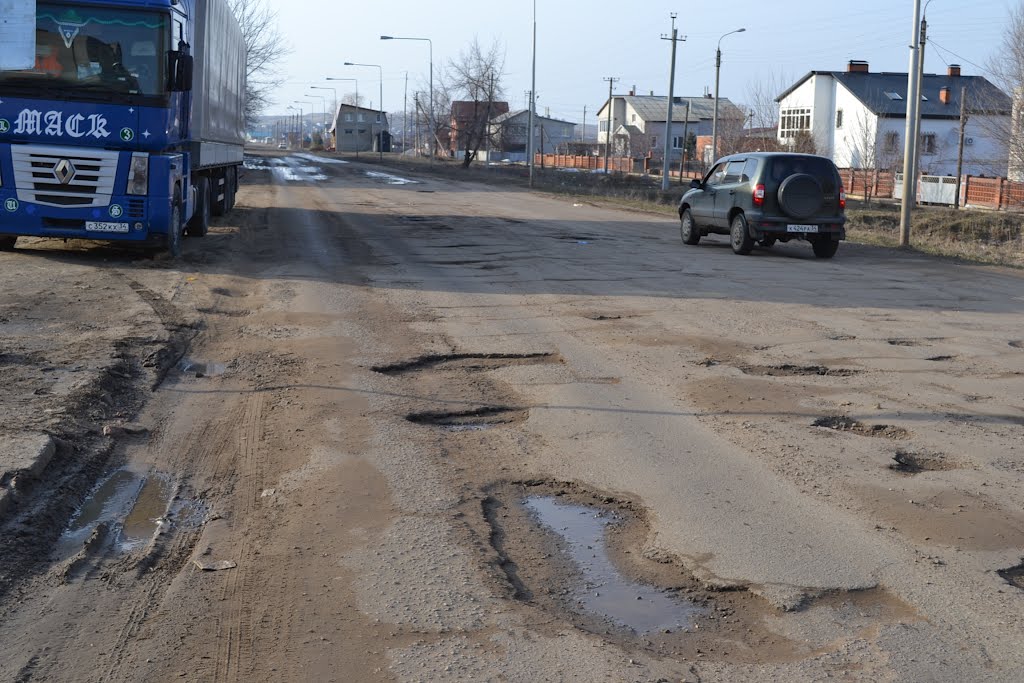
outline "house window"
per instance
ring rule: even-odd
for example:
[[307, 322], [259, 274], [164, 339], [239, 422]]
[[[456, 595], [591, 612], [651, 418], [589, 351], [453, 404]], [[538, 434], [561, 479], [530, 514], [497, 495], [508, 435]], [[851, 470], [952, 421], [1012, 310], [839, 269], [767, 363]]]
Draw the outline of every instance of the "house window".
[[358, 132], [361, 135], [366, 134], [367, 130], [365, 129], [359, 129]]
[[886, 132], [884, 140], [884, 150], [889, 153], [897, 152], [899, 149], [899, 132]]
[[780, 138], [794, 138], [798, 133], [809, 131], [811, 127], [811, 109], [807, 108], [791, 108], [781, 110], [780, 115]]
[[607, 120], [601, 120], [599, 123], [599, 131], [602, 132], [606, 132], [608, 131], [609, 123]]
[[893, 91], [889, 91], [884, 93], [886, 97], [887, 97], [891, 100], [896, 101], [902, 101], [903, 97], [897, 92]]
[[932, 155], [936, 154], [936, 134], [932, 133], [927, 133], [921, 135], [921, 153], [927, 155]]
[[637, 120], [637, 116], [635, 113], [631, 115], [631, 123], [635, 123]]
[[347, 122], [352, 122], [353, 120], [353, 116], [351, 113], [347, 113], [344, 120]]
[[344, 132], [345, 135], [352, 135], [354, 134], [354, 130], [352, 129], [345, 129]]
[[843, 115], [844, 113], [842, 109], [838, 109], [836, 112], [836, 123], [835, 125], [836, 129], [841, 129], [843, 126]]
[[684, 144], [684, 140], [682, 136], [674, 136], [672, 139], [672, 148], [678, 150], [683, 148]]
[[658, 144], [658, 140], [657, 136], [652, 136], [650, 140], [651, 148], [656, 148]]
[[376, 121], [377, 123], [381, 123], [382, 122], [382, 118], [380, 114], [377, 114], [376, 117]]

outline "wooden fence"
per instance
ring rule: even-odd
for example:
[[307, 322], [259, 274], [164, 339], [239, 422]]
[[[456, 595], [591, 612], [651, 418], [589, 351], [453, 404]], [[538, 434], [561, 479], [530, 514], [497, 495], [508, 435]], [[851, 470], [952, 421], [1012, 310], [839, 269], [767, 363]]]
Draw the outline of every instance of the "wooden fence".
[[[546, 154], [536, 154], [535, 163], [541, 167], [568, 168], [586, 170], [604, 170], [604, 156], [581, 156]], [[627, 157], [609, 157], [609, 172], [633, 173], [634, 169], [634, 159]]]

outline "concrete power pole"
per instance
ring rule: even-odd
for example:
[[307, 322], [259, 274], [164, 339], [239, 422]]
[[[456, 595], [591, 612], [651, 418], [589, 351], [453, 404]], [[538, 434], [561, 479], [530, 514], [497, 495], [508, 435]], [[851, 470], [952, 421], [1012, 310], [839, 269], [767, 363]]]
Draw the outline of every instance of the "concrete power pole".
[[606, 175], [609, 173], [609, 159], [612, 140], [612, 131], [613, 91], [613, 85], [620, 79], [613, 77], [608, 77], [603, 79], [609, 83], [608, 111], [607, 120], [606, 143], [604, 166], [604, 171]]
[[962, 177], [966, 126], [968, 120], [967, 103], [967, 88], [963, 87], [961, 91], [961, 107], [960, 116], [959, 139], [958, 156], [956, 178], [956, 182], [955, 201], [954, 208], [959, 209]]
[[899, 244], [900, 248], [910, 247], [911, 221], [911, 212], [916, 200], [916, 171], [915, 164], [918, 142], [915, 138], [916, 119], [920, 105], [920, 70], [918, 62], [920, 55], [920, 32], [921, 0], [914, 0], [914, 11], [912, 37], [908, 74], [908, 86], [903, 173], [903, 192]]
[[672, 140], [671, 136], [673, 123], [674, 85], [675, 80], [677, 45], [679, 41], [678, 32], [675, 25], [677, 14], [671, 12], [672, 26], [672, 32], [671, 37], [662, 36], [662, 40], [671, 40], [672, 44], [671, 54], [670, 75], [668, 94], [664, 148], [663, 165], [662, 191], [668, 191], [670, 183], [670, 157], [672, 146]]

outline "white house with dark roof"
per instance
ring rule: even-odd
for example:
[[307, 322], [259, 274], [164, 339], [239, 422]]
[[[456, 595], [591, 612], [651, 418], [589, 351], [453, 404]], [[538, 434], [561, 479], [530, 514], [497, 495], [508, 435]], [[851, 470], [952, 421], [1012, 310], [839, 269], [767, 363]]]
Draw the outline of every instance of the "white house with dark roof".
[[[812, 71], [779, 96], [779, 141], [786, 144], [802, 135], [811, 135], [818, 153], [832, 158], [840, 168], [901, 168], [905, 138], [908, 77], [906, 73], [871, 73], [867, 62], [851, 61], [846, 71]], [[1011, 99], [984, 77], [962, 75], [960, 67], [953, 64], [945, 75], [925, 74], [922, 82], [920, 168], [925, 174], [952, 175], [956, 172], [959, 143], [961, 97], [966, 88], [968, 119], [965, 137], [963, 172], [968, 175], [1006, 175], [1010, 150], [997, 130], [1006, 128], [1012, 109]]]
[[[665, 130], [668, 110], [668, 96], [639, 96], [631, 94], [626, 96], [616, 95], [606, 101], [597, 113], [598, 123], [598, 143], [605, 146], [609, 138], [609, 107], [611, 107], [611, 132], [615, 153], [638, 158], [653, 152], [659, 159], [663, 151]], [[714, 99], [706, 96], [694, 97], [673, 97], [672, 128], [672, 156], [676, 161], [680, 158], [686, 137], [693, 135], [698, 138], [711, 136], [714, 116]], [[727, 98], [719, 98], [719, 121], [720, 133], [729, 126], [741, 129], [747, 120], [744, 113]], [[689, 117], [687, 117], [687, 103], [689, 103]]]

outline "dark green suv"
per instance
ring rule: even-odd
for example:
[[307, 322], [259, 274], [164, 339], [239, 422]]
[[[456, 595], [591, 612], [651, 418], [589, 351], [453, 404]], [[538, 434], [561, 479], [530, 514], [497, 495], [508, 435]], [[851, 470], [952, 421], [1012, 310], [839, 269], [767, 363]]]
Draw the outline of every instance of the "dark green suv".
[[786, 153], [748, 153], [725, 157], [716, 164], [703, 180], [694, 180], [678, 206], [682, 241], [689, 245], [696, 245], [701, 237], [712, 233], [729, 235], [733, 252], [748, 255], [756, 243], [767, 248], [780, 241], [800, 239], [809, 241], [817, 258], [830, 258], [835, 255], [840, 241], [845, 239], [845, 194], [839, 174], [832, 161], [820, 156]]

